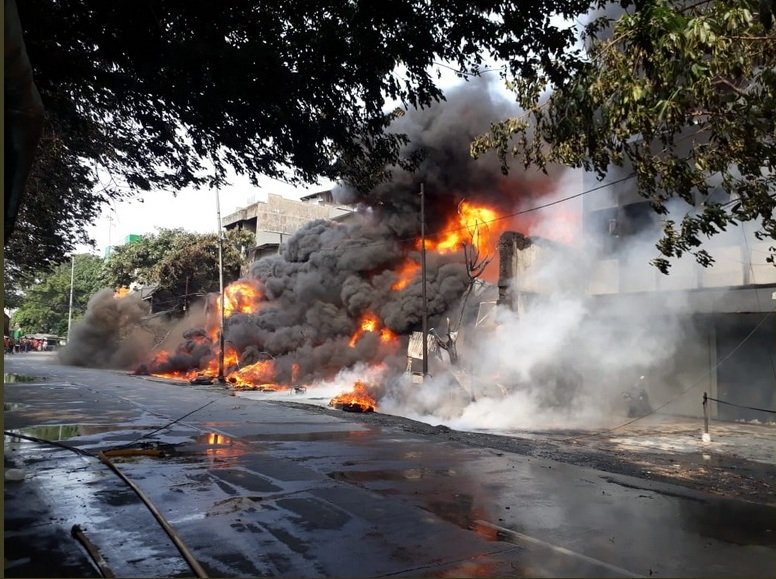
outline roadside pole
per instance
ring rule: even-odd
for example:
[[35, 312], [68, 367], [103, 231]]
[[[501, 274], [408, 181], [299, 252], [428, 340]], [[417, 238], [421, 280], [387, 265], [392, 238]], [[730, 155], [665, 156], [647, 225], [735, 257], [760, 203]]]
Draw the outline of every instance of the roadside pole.
[[68, 320], [67, 339], [67, 343], [69, 346], [70, 342], [72, 320], [73, 299], [74, 295], [74, 256], [75, 255], [71, 254], [71, 275], [70, 284], [69, 307]]
[[216, 197], [218, 228], [218, 248], [219, 270], [219, 291], [220, 311], [219, 342], [218, 369], [217, 380], [221, 383], [225, 383], [224, 370], [224, 348], [225, 344], [224, 335], [224, 292], [223, 269], [223, 237], [221, 221], [220, 204], [219, 192], [216, 187]]
[[425, 225], [425, 201], [424, 184], [421, 183], [420, 188], [421, 210], [421, 261], [422, 293], [422, 374], [424, 379], [428, 372], [428, 321], [426, 277], [426, 248]]

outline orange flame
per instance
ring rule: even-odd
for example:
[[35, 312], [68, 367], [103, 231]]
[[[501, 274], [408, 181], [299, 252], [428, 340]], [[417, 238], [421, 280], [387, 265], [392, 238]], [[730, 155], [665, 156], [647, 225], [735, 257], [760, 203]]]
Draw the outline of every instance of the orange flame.
[[124, 297], [129, 294], [129, 290], [130, 291], [128, 287], [119, 287], [119, 288], [115, 290], [113, 296], [115, 299], [119, 299]]
[[472, 244], [482, 256], [495, 253], [495, 240], [496, 234], [494, 224], [497, 223], [498, 215], [495, 210], [485, 206], [479, 206], [467, 201], [462, 201], [459, 205], [457, 216], [451, 219], [438, 237], [438, 241], [426, 239], [426, 250], [432, 250], [442, 254], [450, 253], [459, 249], [464, 244]]
[[350, 410], [357, 410], [363, 412], [374, 412], [376, 409], [376, 401], [369, 393], [367, 389], [367, 385], [361, 381], [357, 381], [354, 386], [352, 391], [341, 394], [333, 398], [328, 405], [338, 408]]
[[392, 343], [398, 341], [398, 336], [394, 332], [387, 328], [382, 328], [380, 331], [380, 341], [384, 343]]
[[150, 373], [153, 376], [167, 379], [182, 380], [191, 380], [201, 375], [201, 373], [197, 370], [189, 370], [185, 371], [159, 372]]
[[[228, 285], [224, 290], [224, 317], [228, 318], [235, 313], [254, 313], [258, 311], [259, 303], [262, 299], [263, 295], [256, 282], [249, 280], [239, 280]], [[217, 300], [217, 307], [220, 308], [220, 295]]]
[[398, 277], [397, 281], [391, 286], [391, 290], [398, 291], [404, 289], [415, 277], [421, 265], [410, 259], [407, 259], [401, 267], [395, 272]]
[[240, 369], [232, 373], [228, 376], [228, 380], [235, 389], [269, 390], [273, 391], [285, 388], [286, 387], [274, 384], [275, 366], [274, 360], [260, 360], [253, 364]]
[[[162, 372], [151, 372], [152, 376], [169, 379], [182, 380], [189, 380], [195, 377], [199, 374], [198, 370], [192, 369], [193, 370]], [[150, 368], [157, 368], [163, 366], [169, 362], [170, 358], [170, 353], [162, 350], [156, 353], [149, 364]]]
[[367, 312], [361, 319], [360, 326], [352, 336], [349, 343], [349, 347], [353, 348], [361, 337], [367, 332], [374, 332], [380, 327], [380, 319], [373, 313]]
[[[239, 364], [239, 354], [235, 348], [230, 344], [226, 343], [224, 350], [223, 370], [225, 375], [229, 375], [231, 369], [237, 368]], [[219, 354], [219, 349], [217, 346], [213, 352], [213, 356], [208, 362], [207, 368], [202, 372], [200, 374], [212, 377], [218, 376]]]

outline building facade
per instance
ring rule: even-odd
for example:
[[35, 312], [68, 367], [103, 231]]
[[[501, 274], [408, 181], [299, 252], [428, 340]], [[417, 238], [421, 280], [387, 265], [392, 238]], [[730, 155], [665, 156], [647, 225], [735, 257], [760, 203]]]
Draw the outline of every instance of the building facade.
[[[617, 186], [581, 197], [582, 236], [576, 249], [585, 248], [587, 259], [584, 278], [576, 277], [577, 291], [585, 293], [586, 308], [603, 316], [601, 322], [618, 328], [625, 340], [629, 332], [657, 333], [663, 327], [667, 355], [649, 366], [634, 361], [634, 373], [647, 375], [652, 403], [668, 414], [701, 416], [703, 392], [729, 404], [710, 403], [711, 416], [725, 420], [773, 420], [773, 416], [746, 407], [776, 410], [776, 268], [766, 261], [774, 241], [760, 241], [754, 234], [756, 224], [740, 224], [703, 242], [716, 261], [711, 267], [700, 266], [692, 255], [673, 261], [668, 276], [648, 262], [659, 254], [654, 244], [662, 232], [661, 217], [636, 193], [634, 180], [624, 181], [615, 174], [608, 179]], [[499, 302], [520, 313], [531, 307], [532, 297], [554, 293], [563, 282], [558, 276], [546, 275], [546, 265], [567, 249], [557, 244], [509, 232], [501, 237]], [[627, 383], [633, 376], [604, 376], [594, 372], [584, 380], [612, 380]], [[585, 191], [601, 186], [593, 179], [584, 180]]]
[[222, 218], [222, 226], [226, 229], [243, 229], [253, 232], [256, 245], [249, 251], [248, 259], [255, 260], [270, 254], [279, 253], [282, 246], [301, 226], [315, 219], [335, 219], [350, 214], [353, 209], [335, 204], [330, 190], [303, 197], [299, 200], [288, 199], [279, 195], [269, 194], [266, 201], [257, 201]]

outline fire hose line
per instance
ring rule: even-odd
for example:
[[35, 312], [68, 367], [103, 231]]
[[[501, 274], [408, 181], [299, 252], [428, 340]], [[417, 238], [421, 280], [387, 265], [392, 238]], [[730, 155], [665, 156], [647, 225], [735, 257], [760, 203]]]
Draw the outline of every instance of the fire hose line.
[[86, 536], [78, 523], [71, 528], [71, 535], [82, 544], [87, 551], [98, 568], [102, 576], [108, 578], [115, 578], [116, 576], [107, 564], [97, 548]]
[[752, 410], [767, 413], [776, 414], [776, 410], [765, 409], [761, 408], [754, 407], [741, 405], [718, 399], [708, 396], [704, 396], [704, 400], [708, 400], [727, 405], [739, 408]]
[[100, 460], [122, 479], [138, 496], [144, 503], [165, 531], [198, 578], [207, 578], [208, 576], [202, 567], [196, 560], [166, 519], [143, 493], [138, 486], [127, 477], [116, 466], [103, 452], [99, 452], [97, 456]]
[[59, 447], [76, 453], [85, 456], [98, 459], [125, 482], [136, 494], [148, 509], [169, 537], [196, 576], [201, 579], [207, 579], [208, 575], [194, 557], [164, 516], [147, 497], [137, 485], [133, 482], [102, 452], [96, 454], [58, 442], [30, 436], [4, 430], [4, 435], [43, 444]]

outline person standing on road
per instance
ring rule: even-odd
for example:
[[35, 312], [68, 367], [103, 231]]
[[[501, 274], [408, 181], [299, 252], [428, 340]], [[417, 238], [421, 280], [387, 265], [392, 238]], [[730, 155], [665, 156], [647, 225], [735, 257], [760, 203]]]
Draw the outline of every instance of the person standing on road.
[[651, 414], [653, 411], [646, 388], [646, 383], [645, 376], [642, 375], [636, 383], [631, 387], [630, 391], [623, 394], [627, 402], [628, 412], [628, 417], [642, 417]]

